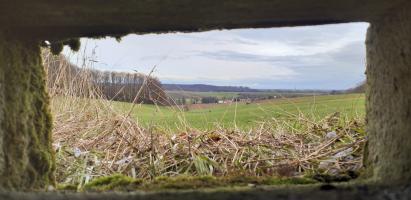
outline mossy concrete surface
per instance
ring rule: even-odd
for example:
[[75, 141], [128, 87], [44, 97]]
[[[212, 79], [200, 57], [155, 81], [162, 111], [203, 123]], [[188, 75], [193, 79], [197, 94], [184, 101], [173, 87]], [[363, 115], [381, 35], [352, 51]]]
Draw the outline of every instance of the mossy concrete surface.
[[37, 41], [17, 39], [8, 34], [0, 33], [0, 126], [0, 188], [11, 190], [26, 190], [41, 189], [53, 183], [54, 158], [51, 149], [51, 124], [52, 122], [48, 106], [49, 99], [45, 89], [45, 74], [40, 56], [40, 49]]
[[409, 183], [411, 180], [411, 11], [411, 3], [405, 5], [383, 18], [372, 23], [368, 31], [367, 40], [367, 89], [367, 126], [369, 135], [368, 152], [365, 156], [366, 160], [365, 163], [369, 169], [369, 175], [373, 177], [376, 181], [380, 181], [388, 184], [392, 183]]
[[[0, 188], [21, 190], [28, 189], [39, 189], [53, 183], [53, 172], [54, 168], [50, 134], [51, 126], [51, 119], [48, 108], [48, 99], [44, 86], [44, 73], [41, 63], [39, 45], [40, 40], [49, 40], [54, 44], [72, 38], [84, 36], [90, 37], [119, 36], [130, 33], [158, 33], [178, 31], [200, 31], [225, 28], [249, 28], [291, 26], [364, 21], [372, 23], [367, 38], [367, 74], [368, 80], [367, 103], [369, 140], [365, 163], [371, 176], [375, 179], [385, 183], [408, 183], [411, 179], [411, 23], [409, 0], [104, 0], [14, 0], [0, 2], [0, 23], [4, 32], [0, 36]], [[243, 198], [252, 197], [263, 199], [270, 197], [289, 199], [300, 197], [307, 199], [336, 199], [339, 194], [346, 198], [358, 195], [368, 195], [368, 193], [345, 190], [341, 193], [328, 193], [317, 190], [298, 193], [290, 191], [271, 190], [259, 192], [243, 192], [213, 193], [205, 195], [201, 192], [181, 193], [170, 195], [166, 193], [150, 194], [107, 194], [122, 198], [126, 197], [156, 199], [162, 197], [170, 199], [182, 198], [193, 199]], [[34, 198], [47, 197], [58, 199], [94, 199], [101, 197], [91, 194], [82, 197], [76, 194], [39, 194]], [[30, 194], [5, 194], [4, 198], [15, 199], [28, 198]], [[384, 190], [370, 194], [381, 198]], [[410, 195], [408, 187], [404, 194]], [[366, 196], [359, 196], [359, 200]]]
[[[295, 177], [285, 178], [287, 177], [274, 177], [266, 176], [262, 177], [250, 176], [226, 176], [222, 177], [206, 176], [192, 176], [182, 175], [174, 177], [157, 177], [152, 180], [135, 179], [122, 175], [119, 174], [111, 176], [98, 178], [86, 184], [80, 191], [98, 192], [113, 191], [158, 191], [170, 189], [179, 190], [213, 188], [234, 187], [252, 186], [287, 185], [304, 185], [320, 183], [313, 178]], [[69, 185], [63, 185], [63, 187], [58, 187], [59, 190], [73, 191], [74, 187]]]
[[207, 200], [220, 200], [224, 199], [243, 200], [316, 200], [320, 199], [325, 200], [350, 200], [354, 199], [359, 200], [367, 199], [380, 200], [407, 200], [411, 195], [411, 186], [402, 186], [393, 188], [389, 188], [376, 186], [359, 185], [355, 186], [339, 186], [335, 187], [330, 185], [309, 185], [307, 186], [297, 186], [289, 187], [285, 186], [267, 187], [252, 187], [232, 188], [193, 190], [168, 190], [153, 192], [131, 192], [123, 193], [119, 192], [87, 193], [52, 192], [46, 193], [0, 193], [0, 199], [15, 200], [24, 200], [28, 199], [39, 200], [47, 199], [54, 200], [99, 200], [114, 199], [119, 200], [126, 199], [163, 200], [179, 200], [184, 199]]

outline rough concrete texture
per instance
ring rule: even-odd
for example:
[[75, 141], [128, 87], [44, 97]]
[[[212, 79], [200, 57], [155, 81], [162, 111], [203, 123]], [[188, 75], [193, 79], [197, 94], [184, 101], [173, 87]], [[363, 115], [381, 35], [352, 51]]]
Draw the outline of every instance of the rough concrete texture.
[[[47, 106], [48, 102], [44, 87], [44, 74], [39, 55], [39, 49], [36, 40], [63, 40], [82, 36], [95, 37], [133, 33], [157, 33], [177, 31], [201, 31], [215, 29], [274, 27], [365, 21], [373, 23], [369, 30], [367, 43], [368, 63], [367, 67], [368, 87], [367, 115], [370, 138], [365, 162], [370, 172], [376, 180], [399, 183], [411, 181], [411, 95], [411, 54], [411, 16], [406, 10], [410, 10], [409, 0], [167, 0], [74, 0], [15, 0], [0, 2], [1, 21], [2, 31], [9, 33], [0, 35], [0, 188], [15, 189], [34, 189], [43, 187], [52, 182], [53, 156], [50, 150], [50, 132], [51, 120]], [[56, 194], [55, 198], [62, 197]], [[198, 195], [192, 198], [202, 197]]]
[[48, 107], [48, 97], [45, 91], [45, 76], [40, 57], [40, 49], [37, 42], [22, 40], [17, 40], [9, 35], [0, 33], [0, 140], [0, 187], [11, 190], [18, 189], [39, 189], [53, 183], [52, 173], [54, 168], [51, 147], [51, 119]]
[[350, 200], [361, 200], [365, 199], [382, 200], [408, 200], [411, 195], [411, 186], [402, 186], [394, 188], [381, 188], [377, 186], [372, 187], [366, 186], [347, 187], [337, 188], [332, 188], [332, 186], [324, 186], [320, 187], [319, 185], [307, 187], [269, 187], [237, 189], [230, 188], [215, 190], [200, 190], [178, 191], [141, 192], [119, 193], [56, 193], [52, 192], [48, 193], [0, 193], [0, 199], [15, 200], [24, 200], [29, 199], [40, 200], [44, 199], [57, 200], [97, 200], [114, 199], [118, 200], [133, 199], [138, 200], [142, 199], [147, 200], [177, 200], [184, 199], [207, 200], [221, 200], [225, 199], [242, 200], [269, 200], [273, 199], [278, 200], [341, 200], [345, 199]]
[[369, 138], [368, 149], [368, 154], [366, 154], [366, 164], [370, 169], [370, 174], [378, 181], [382, 181], [386, 183], [394, 182], [397, 183], [402, 182], [406, 183], [411, 181], [411, 19], [410, 4], [401, 7], [401, 8], [380, 20], [373, 22], [368, 31], [367, 40], [367, 89], [367, 118]]
[[0, 8], [1, 17], [0, 22], [3, 28], [18, 29], [22, 35], [27, 34], [31, 37], [39, 37], [50, 40], [84, 36], [95, 36], [118, 35], [133, 33], [157, 33], [177, 31], [201, 31], [215, 29], [248, 28], [289, 26], [350, 22], [371, 21], [389, 12], [394, 8], [409, 0], [103, 0], [45, 0], [14, 0], [12, 1], [2, 1]]

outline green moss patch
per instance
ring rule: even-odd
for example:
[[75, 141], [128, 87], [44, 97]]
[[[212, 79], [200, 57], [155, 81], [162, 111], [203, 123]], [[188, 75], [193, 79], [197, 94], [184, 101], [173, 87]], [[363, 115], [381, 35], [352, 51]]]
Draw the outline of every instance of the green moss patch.
[[179, 176], [177, 177], [158, 177], [151, 181], [149, 181], [142, 186], [142, 189], [147, 190], [171, 189], [192, 189], [203, 188], [222, 187], [223, 183], [218, 180], [220, 179], [215, 177], [209, 176], [197, 176], [199, 177], [191, 176]]
[[91, 182], [85, 185], [84, 188], [85, 191], [110, 191], [112, 190], [127, 191], [136, 189], [142, 182], [140, 179], [134, 179], [123, 175], [117, 174], [116, 175], [98, 178]]
[[[196, 189], [207, 188], [237, 187], [252, 187], [260, 185], [297, 185], [318, 183], [316, 180], [308, 178], [289, 178], [267, 177], [236, 176], [228, 177], [198, 176], [188, 176], [166, 177], [158, 177], [152, 180], [144, 181], [140, 179], [135, 179], [122, 175], [112, 175], [114, 176], [102, 177], [94, 180], [84, 186], [83, 190], [92, 192], [99, 191], [126, 191], [141, 190], [145, 191], [168, 190]], [[63, 187], [58, 188], [62, 190], [68, 190]]]
[[77, 191], [78, 187], [77, 185], [71, 184], [62, 184], [57, 186], [57, 190], [66, 191]]
[[360, 176], [360, 172], [352, 171], [346, 171], [346, 172], [335, 175], [328, 174], [322, 173], [324, 174], [315, 174], [309, 177], [320, 182], [327, 183], [335, 182], [333, 183], [340, 182], [347, 182], [356, 179]]

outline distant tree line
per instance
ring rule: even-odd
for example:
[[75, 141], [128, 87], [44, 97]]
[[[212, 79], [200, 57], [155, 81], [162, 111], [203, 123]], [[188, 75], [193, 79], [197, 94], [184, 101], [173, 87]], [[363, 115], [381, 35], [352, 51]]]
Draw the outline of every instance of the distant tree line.
[[139, 73], [131, 73], [108, 71], [103, 71], [92, 69], [81, 68], [71, 64], [63, 55], [49, 57], [45, 62], [48, 80], [48, 88], [53, 88], [53, 91], [59, 93], [65, 93], [69, 92], [72, 95], [89, 97], [92, 89], [97, 90], [103, 98], [118, 101], [140, 103], [150, 104], [169, 105], [168, 97], [162, 88], [161, 82], [156, 78]]
[[116, 101], [131, 102], [139, 103], [152, 104], [168, 105], [168, 100], [166, 94], [162, 88], [161, 83], [157, 78], [152, 77], [139, 73], [128, 73], [122, 72], [104, 71], [92, 70], [95, 82], [98, 87], [102, 93], [106, 98], [111, 99]]

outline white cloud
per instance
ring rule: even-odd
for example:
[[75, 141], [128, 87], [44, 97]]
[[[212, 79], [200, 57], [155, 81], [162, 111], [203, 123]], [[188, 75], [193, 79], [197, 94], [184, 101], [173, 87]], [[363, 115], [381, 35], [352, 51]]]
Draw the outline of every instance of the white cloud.
[[[95, 64], [96, 68], [107, 70], [126, 71], [130, 72], [135, 69], [142, 72], [149, 72], [153, 66], [157, 66], [156, 75], [166, 82], [190, 82], [214, 84], [242, 85], [269, 88], [285, 87], [300, 88], [320, 88], [324, 89], [349, 87], [364, 79], [364, 48], [365, 32], [368, 25], [364, 23], [346, 24], [289, 28], [257, 29], [246, 29], [204, 32], [200, 33], [155, 34], [143, 35], [130, 35], [124, 38], [120, 44], [113, 39], [97, 40], [82, 39], [83, 44], [87, 43], [89, 54], [95, 46], [95, 54], [99, 62]], [[345, 75], [334, 78], [337, 73]]]
[[168, 67], [158, 68], [156, 75], [160, 77], [160, 79], [170, 79], [174, 77], [173, 79], [175, 82], [177, 77], [183, 80], [230, 80], [234, 81], [236, 80], [259, 79], [281, 80], [290, 79], [296, 75], [297, 73], [293, 70], [289, 68], [278, 66], [272, 66], [268, 64], [264, 63], [253, 63], [233, 61], [207, 60], [203, 58], [193, 59], [193, 60], [201, 63], [201, 60], [204, 60], [205, 65], [203, 64], [193, 66], [188, 69], [180, 67], [173, 67], [173, 64]]

